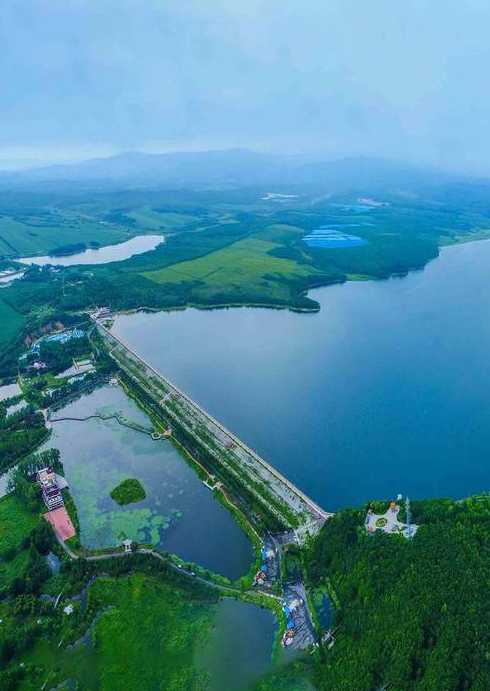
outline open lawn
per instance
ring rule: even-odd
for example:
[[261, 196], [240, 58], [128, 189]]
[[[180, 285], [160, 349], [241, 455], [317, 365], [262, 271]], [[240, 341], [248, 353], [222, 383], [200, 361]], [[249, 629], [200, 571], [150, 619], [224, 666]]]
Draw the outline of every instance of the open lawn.
[[144, 276], [159, 284], [194, 282], [199, 282], [193, 292], [197, 299], [210, 295], [223, 292], [232, 300], [234, 295], [238, 301], [245, 294], [253, 300], [254, 295], [270, 295], [271, 300], [287, 301], [291, 294], [289, 282], [304, 279], [315, 274], [316, 270], [311, 265], [299, 263], [292, 259], [276, 257], [270, 253], [282, 246], [275, 239], [295, 239], [303, 234], [303, 230], [288, 226], [278, 225], [269, 227], [244, 239], [195, 260], [181, 262], [157, 271], [145, 272]]

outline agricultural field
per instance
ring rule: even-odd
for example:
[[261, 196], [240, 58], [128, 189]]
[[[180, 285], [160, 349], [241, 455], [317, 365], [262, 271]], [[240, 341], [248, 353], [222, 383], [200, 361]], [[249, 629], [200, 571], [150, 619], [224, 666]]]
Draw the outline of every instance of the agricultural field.
[[287, 302], [292, 297], [288, 283], [306, 279], [316, 273], [314, 267], [290, 259], [276, 257], [271, 253], [282, 246], [275, 238], [283, 240], [301, 238], [303, 231], [298, 228], [283, 225], [266, 228], [263, 232], [251, 235], [224, 248], [193, 260], [181, 262], [160, 270], [144, 273], [145, 277], [159, 284], [197, 282], [193, 295], [197, 301], [204, 302], [206, 298], [224, 292], [229, 300], [255, 299], [262, 299], [265, 294], [269, 295], [271, 301]]
[[139, 228], [155, 231], [166, 231], [168, 232], [177, 231], [189, 225], [198, 222], [199, 218], [186, 213], [179, 213], [154, 209], [148, 206], [145, 206], [128, 211], [125, 215], [130, 219], [136, 223]]
[[[181, 308], [191, 304], [203, 307], [256, 304], [312, 311], [320, 309], [317, 303], [307, 295], [309, 288], [352, 280], [381, 279], [419, 269], [436, 257], [442, 245], [490, 237], [490, 216], [477, 188], [462, 192], [440, 193], [436, 199], [432, 190], [422, 190], [418, 198], [389, 197], [380, 205], [360, 204], [356, 197], [315, 196], [306, 192], [278, 203], [259, 190], [191, 191], [172, 192], [140, 190], [36, 196], [18, 192], [7, 203], [0, 200], [0, 243], [4, 238], [4, 257], [46, 252], [78, 243], [112, 244], [144, 233], [166, 232], [166, 241], [153, 250], [116, 262], [96, 266], [68, 267], [61, 272], [29, 270], [24, 277], [8, 286], [1, 293], [0, 316], [6, 326], [0, 336], [0, 372], [11, 376], [14, 360], [13, 343], [19, 341], [27, 322], [39, 324], [54, 313], [64, 316], [78, 314], [94, 305], [109, 304], [114, 310], [139, 308], [164, 309]], [[303, 239], [324, 232], [332, 236], [353, 236], [359, 240], [357, 246], [320, 247]]]
[[105, 245], [119, 243], [135, 235], [133, 231], [120, 225], [111, 224], [94, 218], [88, 218], [75, 213], [50, 212], [46, 211], [29, 214], [4, 215], [0, 208], [0, 256], [12, 258], [19, 257], [49, 254], [52, 250], [69, 245], [75, 245], [80, 243]]

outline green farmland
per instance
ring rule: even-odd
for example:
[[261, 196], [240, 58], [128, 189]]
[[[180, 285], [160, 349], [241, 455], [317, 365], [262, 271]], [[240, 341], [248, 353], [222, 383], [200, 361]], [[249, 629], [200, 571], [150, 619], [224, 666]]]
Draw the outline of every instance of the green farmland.
[[198, 217], [183, 213], [159, 211], [146, 206], [129, 211], [126, 214], [127, 217], [136, 223], [139, 227], [154, 231], [165, 231], [169, 232], [179, 230], [186, 226], [199, 220]]
[[[0, 373], [12, 375], [15, 353], [11, 347], [34, 322], [38, 328], [55, 313], [63, 320], [95, 305], [109, 304], [114, 310], [142, 308], [169, 309], [194, 305], [205, 307], [228, 305], [266, 305], [310, 311], [318, 310], [318, 304], [307, 295], [309, 288], [352, 280], [385, 278], [421, 268], [437, 256], [441, 245], [487, 237], [490, 218], [477, 190], [471, 196], [457, 196], [443, 202], [431, 200], [432, 191], [424, 192], [428, 198], [411, 200], [395, 198], [381, 207], [363, 207], [360, 213], [354, 197], [333, 199], [306, 195], [288, 201], [286, 205], [264, 200], [263, 191], [177, 192], [135, 190], [126, 192], [82, 193], [76, 196], [47, 194], [42, 196], [16, 192], [7, 205], [0, 200], [0, 259], [39, 254], [76, 244], [112, 244], [145, 233], [166, 232], [166, 241], [153, 250], [122, 261], [98, 266], [68, 267], [62, 273], [30, 269], [22, 279], [3, 289], [0, 298], [0, 315], [3, 327], [0, 337]], [[339, 249], [311, 247], [302, 240], [306, 235], [324, 227], [355, 235], [365, 241], [363, 245]]]
[[54, 213], [12, 216], [0, 215], [0, 255], [9, 258], [47, 254], [52, 250], [69, 245], [80, 243], [105, 245], [118, 243], [128, 239], [136, 234], [129, 229], [118, 225], [111, 225], [96, 219], [90, 219], [76, 214]]
[[304, 234], [301, 229], [285, 226], [272, 226], [263, 232], [238, 241], [224, 248], [194, 260], [181, 262], [160, 270], [144, 273], [144, 276], [159, 284], [184, 283], [188, 282], [197, 284], [192, 294], [196, 301], [204, 303], [206, 298], [221, 294], [226, 295], [226, 301], [256, 300], [263, 301], [266, 294], [270, 297], [270, 302], [287, 302], [291, 297], [290, 283], [305, 280], [317, 273], [314, 267], [290, 259], [275, 257], [271, 253], [282, 246], [274, 240], [275, 236], [280, 236], [282, 240], [289, 238], [294, 239]]

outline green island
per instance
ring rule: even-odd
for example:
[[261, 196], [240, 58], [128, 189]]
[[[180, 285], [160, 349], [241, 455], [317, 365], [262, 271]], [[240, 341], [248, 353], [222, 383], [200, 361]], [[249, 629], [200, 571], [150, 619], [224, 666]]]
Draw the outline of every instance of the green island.
[[144, 500], [146, 496], [144, 488], [138, 479], [128, 478], [120, 483], [120, 484], [111, 491], [110, 497], [120, 505], [125, 505], [138, 502]]

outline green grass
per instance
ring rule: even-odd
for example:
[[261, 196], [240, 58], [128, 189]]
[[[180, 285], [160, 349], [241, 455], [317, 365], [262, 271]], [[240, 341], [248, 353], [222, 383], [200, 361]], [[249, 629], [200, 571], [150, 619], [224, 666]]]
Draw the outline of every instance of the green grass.
[[253, 691], [314, 691], [314, 687], [308, 678], [312, 675], [307, 660], [301, 660], [291, 664], [279, 667], [263, 677], [253, 688]]
[[183, 213], [171, 212], [161, 212], [145, 206], [133, 210], [124, 214], [129, 218], [135, 221], [137, 225], [145, 229], [167, 231], [178, 230], [185, 226], [198, 221], [198, 217]]
[[296, 237], [300, 237], [303, 232], [290, 226], [270, 226], [264, 233], [258, 233], [195, 260], [181, 262], [157, 271], [145, 272], [144, 276], [159, 284], [194, 282], [198, 281], [201, 285], [197, 286], [194, 291], [196, 298], [224, 291], [232, 300], [234, 295], [238, 301], [246, 293], [252, 300], [254, 295], [268, 294], [271, 300], [287, 301], [290, 297], [289, 281], [307, 278], [316, 273], [314, 268], [306, 264], [301, 264], [291, 259], [272, 256], [271, 252], [279, 248], [280, 244], [275, 241], [277, 235]]
[[52, 686], [70, 677], [80, 684], [79, 688], [89, 691], [96, 688], [100, 691], [141, 691], [149, 689], [161, 689], [167, 691], [203, 691], [207, 688], [205, 675], [194, 667], [194, 653], [211, 629], [214, 610], [212, 606], [191, 599], [179, 590], [151, 577], [138, 574], [121, 578], [100, 578], [91, 587], [89, 593], [89, 606], [101, 614], [93, 630], [93, 649], [81, 648], [83, 656], [72, 650], [58, 649], [55, 644], [47, 646], [42, 640], [26, 660], [45, 670], [38, 677], [44, 680], [50, 672]]
[[126, 479], [111, 491], [110, 497], [120, 505], [126, 505], [131, 503], [140, 502], [146, 498], [146, 493], [140, 482], [136, 479]]
[[4, 347], [20, 333], [25, 323], [25, 317], [19, 313], [1, 299], [0, 300], [0, 350]]
[[4, 560], [0, 561], [0, 591], [2, 590], [7, 591], [13, 580], [25, 573], [27, 565], [29, 561], [29, 554], [27, 550], [22, 550], [10, 561], [6, 561]]
[[[29, 536], [32, 530], [41, 520], [38, 514], [33, 513], [24, 506], [21, 499], [13, 495], [9, 495], [0, 499], [0, 590], [6, 590], [14, 579], [24, 573], [29, 559], [29, 553], [27, 549], [20, 549], [23, 540]], [[7, 551], [12, 549], [19, 550], [13, 559], [8, 561], [2, 557]]]
[[102, 222], [96, 219], [89, 218], [73, 213], [53, 211], [55, 212], [40, 212], [39, 215], [0, 216], [0, 254], [9, 257], [43, 255], [55, 248], [71, 244], [97, 242], [103, 245], [113, 244], [124, 241], [136, 234], [130, 230], [121, 226]]
[[98, 607], [111, 607], [102, 617], [96, 627], [94, 637], [100, 672], [100, 687], [102, 691], [125, 691], [156, 688], [172, 691], [205, 688], [204, 679], [193, 666], [193, 656], [197, 645], [207, 634], [211, 625], [211, 609], [205, 605], [190, 601], [177, 590], [150, 578], [136, 575], [128, 578], [117, 580], [106, 579], [97, 581], [90, 590], [90, 602]]
[[17, 547], [36, 525], [39, 521], [39, 516], [31, 512], [23, 505], [22, 500], [13, 495], [9, 495], [0, 499], [0, 555], [9, 549]]

